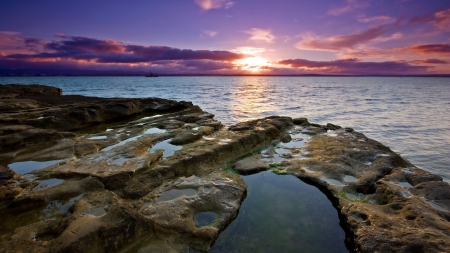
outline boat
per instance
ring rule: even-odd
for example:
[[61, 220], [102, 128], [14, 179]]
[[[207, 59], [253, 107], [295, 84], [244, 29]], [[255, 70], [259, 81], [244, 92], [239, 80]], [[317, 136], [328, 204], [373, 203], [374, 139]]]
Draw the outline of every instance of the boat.
[[158, 75], [153, 73], [150, 71], [150, 74], [144, 76], [147, 77], [158, 77]]

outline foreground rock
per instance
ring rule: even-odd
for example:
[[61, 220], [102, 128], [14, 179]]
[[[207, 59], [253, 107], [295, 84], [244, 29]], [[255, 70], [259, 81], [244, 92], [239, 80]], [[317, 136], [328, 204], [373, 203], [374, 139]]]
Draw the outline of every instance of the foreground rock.
[[285, 169], [281, 173], [293, 174], [300, 178], [316, 185], [334, 199], [336, 207], [353, 238], [355, 251], [360, 252], [448, 252], [450, 248], [450, 186], [439, 177], [417, 168], [380, 143], [350, 129], [338, 129], [313, 136], [302, 151], [308, 155], [301, 159], [289, 159], [284, 162]]
[[[2, 97], [0, 107], [0, 252], [188, 252], [192, 249], [206, 252], [220, 234], [237, 216], [240, 206], [246, 195], [246, 184], [234, 171], [249, 174], [272, 168], [275, 173], [292, 174], [317, 186], [332, 199], [352, 242], [350, 250], [358, 252], [448, 252], [450, 248], [450, 186], [439, 177], [415, 167], [383, 145], [347, 128], [329, 124], [324, 126], [309, 123], [306, 118], [272, 117], [240, 123], [224, 130], [214, 116], [189, 103], [152, 98], [140, 99], [107, 99], [76, 96], [62, 96], [60, 89], [43, 86], [16, 86], [0, 86]], [[275, 158], [279, 141], [290, 150]], [[306, 141], [297, 135], [309, 135], [306, 147], [296, 146]], [[207, 223], [199, 222], [200, 217], [210, 217]]]
[[[29, 91], [22, 86], [13, 86], [19, 91], [1, 102], [6, 106], [1, 110], [1, 154], [0, 159], [2, 180], [0, 218], [3, 225], [0, 231], [0, 252], [24, 251], [29, 252], [134, 252], [140, 249], [158, 252], [188, 252], [190, 248], [206, 252], [222, 230], [236, 217], [241, 203], [246, 195], [246, 185], [238, 175], [225, 171], [226, 164], [249, 152], [259, 149], [282, 136], [284, 131], [291, 125], [288, 118], [275, 117], [261, 121], [258, 128], [244, 133], [220, 130], [222, 125], [209, 114], [187, 102], [178, 102], [160, 99], [108, 99], [66, 96], [62, 96], [52, 87], [31, 86]], [[196, 217], [205, 213], [216, 215], [209, 224], [196, 224]], [[25, 109], [7, 107], [20, 101]], [[24, 175], [14, 173], [8, 166]], [[40, 169], [41, 161], [48, 161]]]

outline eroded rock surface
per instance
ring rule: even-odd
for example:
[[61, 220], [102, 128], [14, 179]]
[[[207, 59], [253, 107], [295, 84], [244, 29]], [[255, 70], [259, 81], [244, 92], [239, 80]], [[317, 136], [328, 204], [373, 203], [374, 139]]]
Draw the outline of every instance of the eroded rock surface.
[[[188, 252], [191, 248], [206, 252], [222, 230], [236, 217], [241, 203], [246, 195], [246, 185], [238, 175], [225, 170], [226, 164], [249, 152], [260, 149], [283, 136], [285, 130], [292, 124], [289, 118], [274, 117], [244, 124], [252, 125], [246, 130], [224, 131], [221, 124], [212, 115], [189, 103], [152, 98], [146, 99], [106, 99], [75, 96], [63, 96], [51, 87], [30, 86], [30, 92], [24, 86], [16, 86], [4, 90], [12, 93], [6, 99], [1, 114], [0, 130], [1, 152], [0, 158], [1, 194], [0, 219], [3, 226], [0, 230], [0, 252], [25, 251], [30, 252], [132, 252], [151, 249], [158, 252]], [[212, 213], [217, 216], [209, 224], [196, 224], [195, 217], [204, 213]], [[18, 102], [22, 103], [21, 108], [9, 106]]]
[[[1, 86], [0, 121], [0, 252], [188, 252], [192, 249], [206, 252], [221, 232], [236, 218], [240, 206], [246, 195], [246, 183], [232, 170], [247, 174], [269, 169], [279, 174], [292, 174], [317, 186], [333, 200], [354, 246], [350, 250], [358, 252], [448, 252], [450, 248], [450, 186], [437, 176], [415, 167], [381, 144], [349, 128], [342, 128], [333, 124], [321, 125], [311, 123], [305, 118], [271, 117], [239, 123], [226, 129], [212, 115], [189, 103], [154, 98], [136, 99], [107, 99], [76, 96], [62, 96], [60, 90], [51, 86]], [[198, 223], [195, 218], [204, 215], [212, 217], [207, 223]], [[281, 141], [285, 147], [282, 154], [277, 146]]]
[[[300, 159], [289, 159], [284, 162], [285, 169], [281, 173], [293, 174], [318, 186], [332, 198], [354, 241], [354, 251], [361, 252], [447, 252], [450, 248], [450, 223], [449, 214], [450, 186], [439, 177], [415, 167], [380, 143], [350, 129], [336, 128], [323, 133], [313, 136], [302, 150], [307, 156]], [[330, 129], [328, 125], [323, 130]]]

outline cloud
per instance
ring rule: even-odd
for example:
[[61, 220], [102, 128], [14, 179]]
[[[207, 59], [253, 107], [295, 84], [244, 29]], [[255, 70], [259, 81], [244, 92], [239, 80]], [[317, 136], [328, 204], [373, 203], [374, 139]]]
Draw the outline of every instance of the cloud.
[[409, 61], [410, 63], [417, 64], [449, 64], [449, 62], [447, 61], [436, 59], [425, 59], [423, 60], [417, 60]]
[[149, 46], [131, 45], [126, 46], [128, 52], [132, 52], [134, 55], [144, 57], [146, 61], [169, 60], [204, 60], [227, 61], [231, 61], [247, 57], [242, 54], [237, 54], [229, 51], [207, 50], [198, 50], [180, 49], [162, 46]]
[[328, 14], [336, 16], [352, 11], [356, 9], [360, 9], [365, 8], [369, 6], [369, 4], [367, 1], [351, 0], [346, 0], [347, 4], [345, 6], [332, 9], [329, 12], [328, 10]]
[[381, 23], [385, 24], [394, 22], [396, 20], [392, 17], [386, 16], [375, 16], [373, 17], [359, 17], [357, 20], [358, 22], [363, 23], [367, 23], [374, 22]]
[[325, 38], [309, 34], [303, 35], [302, 40], [295, 44], [295, 47], [299, 49], [306, 50], [332, 51], [344, 49], [351, 49], [355, 46], [375, 39], [381, 36], [384, 32], [382, 26], [377, 26], [362, 32], [349, 35], [344, 35]]
[[336, 74], [360, 74], [364, 75], [369, 74], [380, 75], [387, 74], [385, 75], [398, 74], [413, 74], [424, 73], [431, 67], [427, 66], [414, 66], [406, 62], [391, 61], [381, 62], [363, 62], [358, 59], [345, 59], [330, 61], [312, 61], [304, 59], [289, 59], [283, 60], [277, 63], [284, 65], [288, 65], [293, 68], [299, 68], [320, 71], [321, 73]]
[[236, 53], [248, 55], [253, 55], [265, 52], [266, 51], [265, 48], [247, 47], [239, 47], [237, 48], [229, 51]]
[[418, 23], [426, 23], [435, 25], [438, 29], [448, 31], [450, 31], [450, 9], [445, 9], [447, 10], [444, 10], [420, 16], [417, 16], [410, 19], [409, 24]]
[[0, 31], [0, 36], [16, 36], [20, 34], [20, 32], [14, 31]]
[[422, 54], [450, 54], [450, 44], [425, 44], [421, 45], [418, 45], [407, 48], [411, 51]]
[[443, 30], [449, 30], [450, 28], [450, 9], [448, 9], [446, 10], [437, 12], [434, 14], [435, 16], [434, 24]]
[[224, 8], [226, 9], [231, 8], [234, 4], [234, 2], [227, 0], [195, 0], [195, 3], [203, 9], [205, 10], [216, 9]]
[[209, 38], [215, 37], [218, 33], [217, 31], [207, 30], [205, 30], [205, 32], [204, 30], [200, 36], [202, 38], [206, 38], [211, 37]]
[[396, 33], [395, 33], [388, 37], [382, 37], [376, 38], [372, 41], [380, 42], [384, 42], [394, 40], [403, 39], [404, 37], [402, 33], [398, 32]]
[[217, 70], [223, 70], [232, 69], [236, 66], [234, 64], [227, 62], [220, 62], [208, 60], [193, 60], [191, 61], [185, 61], [181, 62], [182, 65], [189, 68], [191, 70], [196, 70], [200, 72], [204, 71]]
[[112, 40], [101, 40], [83, 37], [73, 36], [65, 36], [66, 40], [60, 41], [55, 41], [47, 44], [45, 48], [59, 52], [69, 52], [67, 53], [74, 52], [72, 53], [78, 52], [101, 53], [115, 53], [124, 52], [125, 50], [123, 43]]
[[421, 44], [417, 45], [410, 45], [402, 47], [398, 47], [386, 49], [384, 49], [373, 47], [369, 47], [363, 46], [353, 50], [349, 50], [337, 52], [336, 55], [341, 58], [382, 58], [386, 57], [391, 58], [402, 59], [400, 58], [406, 59], [417, 58], [418, 55], [435, 55], [440, 57], [445, 56], [446, 58], [450, 58], [450, 44]]
[[252, 36], [248, 39], [251, 40], [259, 42], [274, 43], [275, 37], [276, 36], [272, 35], [271, 30], [265, 30], [257, 28], [253, 28], [244, 32], [247, 33], [251, 35]]
[[[42, 52], [33, 54], [11, 54], [6, 56], [11, 59], [48, 60], [68, 59], [90, 61], [100, 63], [141, 63], [164, 60], [202, 60], [225, 61], [230, 61], [240, 59], [245, 57], [245, 55], [226, 51], [196, 50], [180, 49], [162, 46], [147, 46], [126, 44], [112, 40], [101, 40], [83, 37], [78, 37], [66, 36], [66, 40], [49, 42], [45, 44], [46, 52]], [[35, 40], [29, 40], [29, 43], [35, 43]]]
[[42, 50], [45, 44], [42, 40], [34, 38], [22, 38], [11, 36], [2, 36], [0, 33], [0, 52], [5, 53], [3, 54], [22, 53], [34, 53]]
[[147, 71], [149, 66], [159, 66], [161, 71], [179, 73], [191, 73], [195, 71], [202, 74], [202, 70], [207, 71], [217, 71], [223, 74], [224, 68], [228, 71], [235, 71], [233, 61], [247, 57], [248, 55], [236, 52], [215, 50], [199, 50], [181, 49], [164, 46], [151, 46], [128, 44], [113, 40], [102, 40], [84, 37], [63, 35], [65, 36], [56, 36], [63, 39], [48, 42], [33, 38], [0, 37], [0, 69], [27, 69], [31, 68], [38, 69], [53, 69], [59, 73], [64, 70], [76, 71], [83, 68], [87, 71], [106, 70], [111, 71], [116, 69], [138, 71]]

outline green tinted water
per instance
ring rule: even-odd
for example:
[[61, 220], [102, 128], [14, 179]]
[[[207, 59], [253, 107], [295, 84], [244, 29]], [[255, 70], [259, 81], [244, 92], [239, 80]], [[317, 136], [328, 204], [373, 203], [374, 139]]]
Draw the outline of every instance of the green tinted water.
[[271, 172], [264, 172], [257, 174], [242, 177], [248, 186], [248, 194], [242, 205], [237, 218], [224, 230], [211, 248], [210, 252], [293, 252], [348, 252], [345, 246], [345, 233], [340, 226], [337, 212], [325, 195], [315, 187], [307, 184], [293, 176], [287, 175], [277, 175]]

